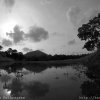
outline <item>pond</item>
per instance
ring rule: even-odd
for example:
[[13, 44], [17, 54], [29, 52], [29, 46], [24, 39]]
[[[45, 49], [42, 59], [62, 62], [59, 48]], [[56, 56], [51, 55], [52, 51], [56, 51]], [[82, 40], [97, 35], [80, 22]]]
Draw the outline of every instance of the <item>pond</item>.
[[23, 67], [25, 66], [18, 68], [20, 67], [10, 67], [0, 69], [0, 96], [1, 100], [7, 99], [12, 100], [18, 98], [16, 99], [27, 100], [78, 100], [80, 95], [81, 97], [82, 95], [82, 90], [81, 86], [84, 82], [89, 80], [85, 74], [87, 68], [82, 65], [64, 66], [52, 66], [46, 67], [36, 66], [29, 65], [31, 66]]

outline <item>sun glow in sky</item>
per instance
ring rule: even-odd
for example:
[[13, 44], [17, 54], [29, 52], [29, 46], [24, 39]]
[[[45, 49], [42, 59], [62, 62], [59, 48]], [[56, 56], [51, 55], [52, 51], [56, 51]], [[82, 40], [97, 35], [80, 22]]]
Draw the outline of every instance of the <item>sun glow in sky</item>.
[[7, 32], [13, 31], [14, 26], [18, 24], [17, 20], [12, 18], [5, 20], [1, 26], [1, 29], [4, 34]]
[[[8, 47], [12, 46], [12, 48], [20, 50], [25, 52], [24, 50], [28, 51], [37, 49], [42, 50], [47, 53], [53, 54], [57, 53], [66, 54], [78, 53], [82, 52], [86, 52], [87, 51], [82, 49], [82, 48], [84, 44], [77, 36], [78, 31], [77, 30], [81, 25], [87, 21], [92, 17], [96, 15], [100, 10], [100, 0], [0, 0], [0, 42], [3, 47], [10, 48]], [[11, 34], [11, 30], [13, 33], [14, 27], [16, 31], [14, 32], [13, 37], [10, 36]], [[10, 35], [7, 36], [5, 32], [10, 33]], [[13, 42], [11, 46], [11, 42], [10, 39], [13, 40], [14, 44]], [[15, 27], [16, 25], [21, 27], [22, 28], [16, 27]], [[5, 40], [5, 38], [8, 39], [10, 40]], [[3, 40], [3, 44], [2, 42]]]

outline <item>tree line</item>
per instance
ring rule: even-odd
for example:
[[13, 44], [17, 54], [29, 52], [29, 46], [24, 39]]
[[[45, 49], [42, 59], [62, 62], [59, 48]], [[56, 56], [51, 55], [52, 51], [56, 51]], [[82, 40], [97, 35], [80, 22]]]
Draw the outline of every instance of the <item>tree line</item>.
[[45, 61], [58, 60], [62, 60], [73, 59], [77, 59], [85, 56], [89, 54], [72, 55], [62, 55], [54, 54], [56, 55], [51, 55], [45, 54], [47, 55], [38, 56], [26, 57], [22, 52], [18, 52], [16, 49], [8, 48], [8, 50], [4, 51], [0, 51], [0, 55], [4, 57], [7, 57], [17, 61], [19, 60], [22, 61]]

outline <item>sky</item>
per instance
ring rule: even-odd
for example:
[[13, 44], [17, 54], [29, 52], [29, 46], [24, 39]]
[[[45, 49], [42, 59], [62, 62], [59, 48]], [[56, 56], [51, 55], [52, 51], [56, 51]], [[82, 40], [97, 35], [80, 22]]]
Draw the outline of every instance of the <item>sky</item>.
[[86, 49], [82, 49], [83, 45], [84, 45], [85, 41], [81, 41], [77, 36], [78, 32], [78, 28], [82, 26], [82, 24], [87, 23], [89, 19], [90, 19], [96, 16], [100, 11], [100, 0], [0, 0], [0, 44], [2, 45], [5, 50], [11, 47], [12, 48], [17, 49], [17, 50], [25, 53], [33, 50], [40, 50], [49, 54], [72, 54], [87, 53]]

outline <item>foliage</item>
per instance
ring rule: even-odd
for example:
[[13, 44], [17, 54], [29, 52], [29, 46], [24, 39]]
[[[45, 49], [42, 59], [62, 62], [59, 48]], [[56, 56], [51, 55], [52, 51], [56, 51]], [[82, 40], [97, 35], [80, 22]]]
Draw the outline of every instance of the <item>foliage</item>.
[[15, 60], [23, 60], [24, 56], [22, 52], [19, 52], [15, 49], [10, 48], [6, 51], [5, 52], [6, 56], [11, 58]]
[[90, 22], [87, 23], [82, 25], [78, 30], [78, 36], [81, 40], [85, 40], [86, 42], [83, 48], [85, 48], [89, 51], [96, 50], [94, 49], [99, 49], [100, 47], [100, 14], [97, 14], [99, 15], [88, 21]]
[[0, 49], [1, 51], [3, 47], [0, 45]]

